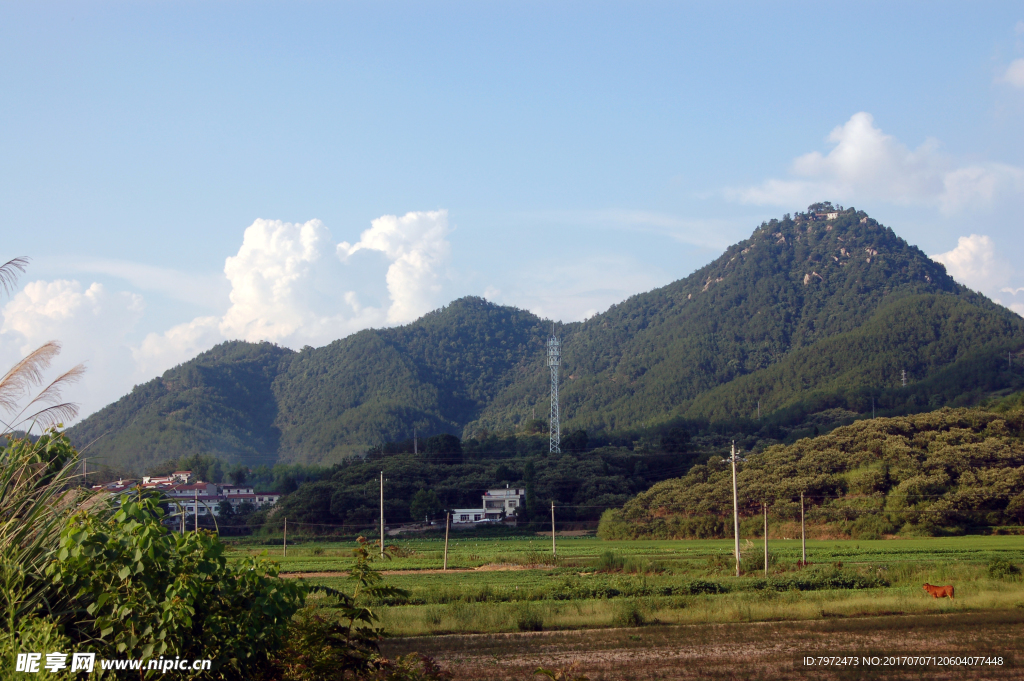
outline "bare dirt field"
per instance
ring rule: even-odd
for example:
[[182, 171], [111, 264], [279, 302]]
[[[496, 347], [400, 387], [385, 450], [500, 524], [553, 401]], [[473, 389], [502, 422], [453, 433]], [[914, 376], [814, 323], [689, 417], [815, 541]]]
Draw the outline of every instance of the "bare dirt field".
[[[415, 651], [432, 656], [452, 671], [457, 681], [484, 679], [491, 681], [540, 679], [532, 673], [539, 667], [557, 671], [577, 663], [576, 675], [584, 675], [591, 681], [636, 681], [684, 679], [1024, 679], [1024, 658], [1017, 660], [1024, 649], [1024, 610], [940, 615], [871, 617], [812, 621], [673, 626], [651, 626], [638, 628], [423, 637], [387, 640], [381, 649], [387, 656]], [[1002, 658], [1002, 665], [983, 664], [963, 665], [963, 660], [933, 661], [923, 665], [886, 657], [934, 656]], [[840, 666], [807, 665], [804, 657], [845, 657]]]

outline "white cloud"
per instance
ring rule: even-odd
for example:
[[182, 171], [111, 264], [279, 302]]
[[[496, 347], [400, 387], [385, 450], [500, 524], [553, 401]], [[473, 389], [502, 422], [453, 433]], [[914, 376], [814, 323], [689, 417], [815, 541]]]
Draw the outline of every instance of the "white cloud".
[[197, 318], [187, 323], [179, 324], [161, 334], [150, 332], [140, 344], [130, 347], [134, 365], [134, 371], [138, 381], [145, 381], [180, 363], [187, 361], [202, 352], [225, 340], [220, 330], [221, 318], [213, 316]]
[[906, 205], [933, 205], [949, 213], [965, 208], [990, 205], [997, 196], [1010, 195], [1024, 189], [1024, 170], [1004, 164], [984, 163], [957, 166], [940, 151], [937, 140], [929, 139], [916, 149], [911, 149], [874, 125], [874, 118], [867, 111], [854, 114], [845, 124], [834, 128], [826, 140], [835, 146], [826, 154], [815, 151], [796, 158], [791, 167], [792, 179], [769, 179], [758, 186], [725, 191], [728, 198], [754, 204], [794, 205], [826, 198], [845, 201], [879, 200]]
[[382, 317], [370, 311], [369, 317], [356, 311], [346, 299], [347, 290], [344, 267], [334, 256], [335, 245], [327, 228], [318, 220], [297, 224], [257, 219], [244, 233], [243, 242], [237, 254], [226, 259], [224, 271], [231, 285], [230, 306], [218, 326], [224, 338], [258, 341], [266, 340], [294, 347], [310, 344], [319, 345], [351, 332], [356, 327], [381, 321]]
[[125, 280], [135, 288], [145, 291], [156, 291], [172, 299], [205, 307], [225, 307], [220, 301], [225, 300], [230, 287], [223, 274], [199, 274], [134, 262], [107, 258], [56, 256], [45, 256], [33, 262], [45, 270], [58, 271], [63, 273], [102, 274]]
[[386, 215], [372, 221], [371, 228], [363, 232], [358, 243], [352, 245], [344, 241], [336, 247], [338, 255], [344, 262], [361, 249], [383, 252], [390, 262], [386, 277], [391, 304], [387, 312], [387, 322], [393, 324], [409, 322], [445, 302], [440, 295], [447, 276], [447, 268], [451, 250], [447, 237], [450, 232], [446, 210], [429, 212], [411, 212], [401, 217]]
[[1008, 261], [997, 253], [996, 245], [990, 237], [985, 235], [972, 234], [959, 237], [957, 247], [947, 252], [931, 256], [932, 259], [943, 264], [950, 275], [959, 282], [973, 289], [981, 291], [997, 291], [1005, 287], [1012, 275], [1012, 269]]
[[[951, 276], [959, 282], [990, 297], [997, 303], [1005, 306], [1024, 316], [1024, 295], [1020, 302], [1014, 299], [1020, 294], [1024, 293], [1024, 287], [1014, 287], [1010, 280], [1019, 279], [1008, 258], [1003, 255], [992, 238], [986, 235], [970, 234], [972, 235], [959, 237], [957, 246], [948, 252], [931, 256], [933, 260], [943, 264]], [[1009, 294], [1009, 298], [1000, 294]]]
[[[450, 255], [446, 210], [430, 212], [411, 212], [401, 217], [386, 215], [372, 221], [356, 244], [335, 244], [328, 229], [317, 219], [300, 224], [258, 219], [246, 229], [237, 255], [227, 258], [224, 271], [230, 286], [230, 306], [220, 321], [206, 316], [178, 326], [161, 335], [150, 334], [135, 354], [146, 366], [167, 366], [172, 357], [181, 361], [223, 339], [269, 341], [297, 349], [304, 345], [322, 345], [362, 329], [411, 321], [441, 304]], [[383, 276], [390, 302], [376, 305], [366, 299], [373, 297], [374, 278]], [[360, 262], [360, 252], [382, 254], [387, 268], [374, 271], [374, 262]]]
[[1012, 86], [1020, 88], [1024, 88], [1024, 58], [1019, 58], [1011, 62], [1001, 79], [1004, 82]]
[[98, 282], [84, 288], [78, 281], [67, 280], [31, 281], [2, 308], [3, 323], [0, 327], [0, 366], [10, 367], [32, 350], [50, 340], [62, 342], [63, 350], [53, 369], [60, 371], [84, 362], [88, 371], [81, 382], [66, 392], [65, 397], [80, 403], [85, 414], [119, 397], [131, 383], [133, 377], [133, 364], [127, 338], [142, 315], [144, 304], [142, 297], [131, 293], [111, 293]]

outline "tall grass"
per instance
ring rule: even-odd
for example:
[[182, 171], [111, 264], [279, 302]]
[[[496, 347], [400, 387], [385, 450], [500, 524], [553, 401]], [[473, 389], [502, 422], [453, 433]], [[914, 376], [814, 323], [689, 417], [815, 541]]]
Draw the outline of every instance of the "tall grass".
[[[78, 379], [85, 370], [80, 364], [47, 383], [43, 375], [60, 351], [60, 345], [52, 340], [31, 352], [0, 378], [0, 411], [5, 412], [0, 431], [0, 472], [0, 675], [7, 679], [17, 651], [31, 644], [31, 650], [50, 650], [61, 638], [52, 616], [61, 606], [43, 571], [58, 546], [60, 532], [67, 518], [82, 503], [84, 491], [74, 485], [79, 462], [77, 454], [65, 437], [56, 432], [57, 426], [77, 415], [77, 406], [61, 400], [61, 390]], [[0, 266], [0, 291], [9, 292], [19, 272], [24, 271], [28, 259], [16, 258]], [[29, 432], [38, 427], [45, 432], [37, 439], [13, 438], [15, 428]]]

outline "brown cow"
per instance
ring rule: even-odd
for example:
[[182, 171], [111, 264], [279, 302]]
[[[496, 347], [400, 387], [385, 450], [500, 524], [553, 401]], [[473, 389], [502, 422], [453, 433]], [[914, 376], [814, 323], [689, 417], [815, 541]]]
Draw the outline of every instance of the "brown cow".
[[935, 598], [938, 598], [948, 596], [952, 601], [954, 597], [954, 589], [953, 585], [937, 586], [926, 583], [923, 586], [924, 590]]

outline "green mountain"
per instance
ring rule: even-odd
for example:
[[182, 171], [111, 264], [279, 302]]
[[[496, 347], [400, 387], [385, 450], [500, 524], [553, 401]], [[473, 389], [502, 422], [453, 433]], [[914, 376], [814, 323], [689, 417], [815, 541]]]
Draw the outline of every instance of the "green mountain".
[[[592, 445], [625, 442], [687, 422], [691, 431], [720, 424], [749, 431], [800, 428], [813, 422], [828, 427], [871, 411], [907, 413], [978, 401], [983, 395], [1024, 386], [1021, 368], [1007, 367], [1007, 356], [1024, 348], [1024, 319], [953, 281], [941, 266], [863, 213], [849, 208], [828, 221], [811, 211], [764, 223], [748, 238], [685, 279], [629, 299], [582, 323], [561, 325], [563, 432], [587, 430]], [[385, 442], [445, 432], [472, 438], [533, 428], [549, 408], [544, 346], [552, 325], [528, 312], [465, 297], [404, 327], [364, 331], [322, 347], [295, 352], [266, 344], [226, 343], [165, 373], [70, 429], [73, 440], [112, 465], [138, 470], [161, 460], [203, 452], [242, 463], [330, 462]]]

